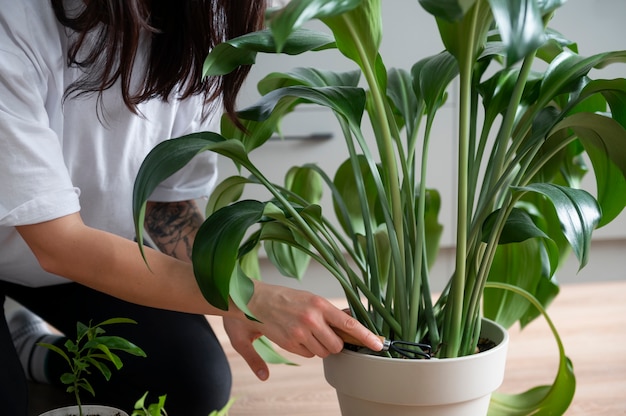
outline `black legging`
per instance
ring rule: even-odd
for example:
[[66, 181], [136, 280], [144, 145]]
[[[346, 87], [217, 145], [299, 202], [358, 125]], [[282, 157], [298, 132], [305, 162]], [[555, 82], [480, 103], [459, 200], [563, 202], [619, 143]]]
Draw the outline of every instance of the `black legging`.
[[[171, 416], [207, 416], [212, 410], [223, 407], [229, 398], [231, 386], [231, 373], [226, 357], [211, 327], [203, 316], [166, 311], [140, 306], [126, 302], [73, 283], [37, 288], [31, 288], [0, 281], [0, 305], [4, 303], [5, 296], [10, 297], [40, 316], [47, 322], [71, 338], [75, 337], [76, 321], [98, 323], [110, 318], [121, 317], [135, 319], [139, 324], [120, 324], [105, 328], [108, 334], [121, 336], [141, 347], [147, 353], [147, 358], [136, 357], [120, 352], [124, 367], [119, 371], [114, 371], [110, 381], [106, 381], [95, 369], [90, 379], [96, 393], [95, 399], [87, 392], [80, 396], [87, 403], [94, 402], [116, 406], [128, 411], [146, 391], [150, 391], [148, 404], [155, 401], [159, 395], [167, 394], [166, 409]], [[0, 409], [13, 416], [25, 416], [27, 412], [27, 384], [15, 351], [4, 318], [0, 323]], [[67, 364], [56, 354], [49, 354], [48, 373], [54, 383], [60, 383], [57, 378], [67, 370]]]

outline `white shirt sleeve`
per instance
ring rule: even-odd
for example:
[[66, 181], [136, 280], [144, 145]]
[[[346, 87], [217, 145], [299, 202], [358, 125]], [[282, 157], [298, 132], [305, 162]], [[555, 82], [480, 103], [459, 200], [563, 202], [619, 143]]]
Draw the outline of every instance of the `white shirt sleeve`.
[[11, 226], [38, 223], [74, 213], [80, 209], [77, 189], [73, 186], [65, 165], [60, 139], [50, 126], [45, 104], [50, 80], [39, 71], [37, 61], [18, 50], [8, 50], [2, 46], [0, 52], [0, 140], [2, 147], [0, 154], [0, 226]]

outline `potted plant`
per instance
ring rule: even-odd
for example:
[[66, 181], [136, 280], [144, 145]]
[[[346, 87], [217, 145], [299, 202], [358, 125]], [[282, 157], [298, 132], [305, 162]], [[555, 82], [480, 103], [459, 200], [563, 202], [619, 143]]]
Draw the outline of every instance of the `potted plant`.
[[[355, 64], [355, 71], [336, 73], [307, 68], [269, 75], [259, 83], [260, 103], [239, 111], [237, 121], [224, 116], [220, 133], [200, 132], [163, 142], [145, 160], [136, 180], [133, 210], [140, 249], [145, 202], [156, 185], [204, 150], [214, 151], [233, 160], [251, 175], [226, 178], [215, 190], [207, 207], [208, 218], [197, 234], [193, 250], [194, 271], [203, 294], [214, 306], [226, 308], [230, 297], [244, 312], [257, 269], [254, 259], [261, 243], [272, 262], [287, 276], [300, 277], [310, 258], [322, 264], [344, 289], [351, 313], [370, 329], [388, 339], [430, 343], [435, 360], [389, 360], [395, 365], [429, 365], [472, 361], [483, 355], [500, 355], [506, 344], [506, 334], [495, 335], [503, 345], [475, 355], [481, 332], [494, 326], [485, 316], [507, 327], [519, 321], [523, 326], [542, 313], [559, 291], [553, 274], [571, 250], [584, 267], [592, 231], [611, 222], [626, 205], [626, 80], [589, 78], [589, 71], [626, 60], [626, 51], [607, 52], [589, 57], [578, 55], [576, 44], [548, 28], [549, 20], [565, 0], [540, 1], [534, 0], [419, 0], [420, 5], [435, 18], [446, 50], [420, 60], [410, 69], [387, 69], [379, 50], [382, 34], [381, 0], [293, 0], [284, 7], [268, 11], [268, 29], [236, 38], [215, 47], [205, 61], [205, 76], [225, 75], [240, 65], [251, 65], [259, 52], [293, 54], [335, 48]], [[331, 175], [315, 165], [296, 167], [287, 172], [285, 185], [272, 184], [247, 156], [279, 130], [280, 120], [298, 106], [320, 105], [333, 111], [345, 137], [347, 160]], [[442, 200], [436, 190], [427, 188], [430, 134], [436, 115], [454, 84], [458, 87], [458, 155], [456, 193], [457, 214], [455, 270], [442, 294], [436, 300], [430, 290], [429, 269], [436, 258], [441, 227], [436, 217]], [[491, 400], [490, 414], [564, 413], [571, 401], [575, 386], [573, 370], [550, 320], [559, 347], [560, 365], [554, 384], [511, 396], [496, 393]], [[430, 385], [431, 378], [420, 380], [425, 370], [413, 370], [411, 379], [359, 383], [352, 390], [362, 389], [364, 384], [407, 386], [424, 381], [409, 393], [415, 396]], [[261, 184], [272, 194], [269, 201], [238, 200], [247, 184]], [[585, 172], [584, 157], [591, 161], [597, 186], [596, 196], [577, 187]], [[330, 188], [336, 217], [334, 221], [318, 206], [322, 186]], [[325, 23], [331, 33], [317, 33], [301, 26], [313, 18]], [[485, 414], [490, 392], [482, 393], [481, 410], [459, 411], [453, 414]], [[405, 27], [407, 42], [417, 41], [421, 35], [419, 27]], [[446, 391], [458, 376], [445, 375]], [[372, 407], [371, 401], [353, 414], [361, 414]], [[349, 351], [325, 361], [343, 360]], [[459, 391], [477, 382], [464, 380]], [[502, 375], [496, 375], [491, 385], [496, 388]], [[440, 414], [430, 406], [424, 414]], [[369, 125], [371, 138], [363, 131]], [[394, 410], [384, 414], [404, 414]]]
[[122, 337], [105, 335], [104, 326], [123, 323], [137, 323], [133, 320], [125, 318], [113, 318], [94, 325], [90, 323], [86, 325], [80, 322], [77, 323], [77, 334], [75, 340], [68, 339], [64, 344], [65, 350], [52, 344], [44, 343], [38, 344], [59, 354], [69, 364], [69, 372], [61, 374], [61, 382], [67, 386], [67, 392], [74, 394], [76, 405], [52, 410], [45, 412], [40, 416], [83, 416], [83, 414], [93, 416], [129, 416], [123, 410], [107, 406], [83, 404], [80, 393], [83, 389], [95, 397], [95, 392], [87, 377], [94, 368], [108, 380], [112, 374], [109, 364], [111, 364], [118, 370], [124, 365], [116, 352], [121, 351], [137, 356], [146, 357], [143, 350]]

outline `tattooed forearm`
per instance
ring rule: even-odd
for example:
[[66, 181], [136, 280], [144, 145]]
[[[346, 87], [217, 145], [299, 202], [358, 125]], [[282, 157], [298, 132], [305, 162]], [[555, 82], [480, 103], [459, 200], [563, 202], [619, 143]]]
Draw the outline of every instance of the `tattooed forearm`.
[[183, 201], [181, 202], [164, 203], [158, 202], [149, 202], [147, 206], [145, 224], [146, 229], [153, 241], [162, 252], [182, 260], [190, 260], [193, 243], [194, 238], [199, 227], [203, 221], [202, 215], [195, 201]]

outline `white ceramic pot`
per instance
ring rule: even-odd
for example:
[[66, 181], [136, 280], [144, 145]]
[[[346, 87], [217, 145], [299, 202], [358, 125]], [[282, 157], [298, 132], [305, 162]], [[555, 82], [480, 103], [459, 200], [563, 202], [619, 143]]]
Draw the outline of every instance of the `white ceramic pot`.
[[[99, 405], [82, 405], [83, 412], [83, 416], [127, 416], [129, 414], [117, 408]], [[78, 406], [69, 406], [52, 410], [51, 410], [41, 414], [40, 416], [79, 416]]]
[[343, 416], [483, 416], [487, 414], [491, 393], [497, 389], [503, 381], [508, 341], [508, 334], [504, 328], [484, 318], [480, 335], [494, 341], [497, 345], [490, 350], [474, 355], [451, 359], [409, 360], [380, 357], [345, 350], [341, 353], [324, 358], [324, 368], [326, 380], [336, 389], [341, 411]]

